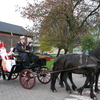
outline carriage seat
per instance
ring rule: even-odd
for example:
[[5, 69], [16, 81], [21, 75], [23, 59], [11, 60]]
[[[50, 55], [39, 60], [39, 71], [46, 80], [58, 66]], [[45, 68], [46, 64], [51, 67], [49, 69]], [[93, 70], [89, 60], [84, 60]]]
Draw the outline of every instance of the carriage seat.
[[19, 62], [23, 61], [23, 59], [18, 55], [16, 55], [15, 58], [16, 61]]
[[41, 66], [47, 65], [46, 64], [46, 58], [42, 58], [40, 56], [36, 62], [36, 64], [40, 65]]

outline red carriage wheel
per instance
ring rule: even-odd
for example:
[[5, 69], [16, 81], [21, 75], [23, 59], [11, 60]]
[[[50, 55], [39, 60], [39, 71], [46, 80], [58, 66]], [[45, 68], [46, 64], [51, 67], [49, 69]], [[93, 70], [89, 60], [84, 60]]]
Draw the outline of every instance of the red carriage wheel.
[[31, 89], [35, 84], [35, 76], [33, 72], [30, 70], [26, 69], [22, 71], [21, 72], [19, 76], [20, 83], [22, 86], [23, 87], [27, 89]]
[[49, 68], [45, 67], [41, 67], [41, 69], [39, 73], [37, 75], [38, 80], [42, 83], [45, 84], [49, 83], [51, 79], [51, 72], [50, 74], [51, 70], [50, 72]]

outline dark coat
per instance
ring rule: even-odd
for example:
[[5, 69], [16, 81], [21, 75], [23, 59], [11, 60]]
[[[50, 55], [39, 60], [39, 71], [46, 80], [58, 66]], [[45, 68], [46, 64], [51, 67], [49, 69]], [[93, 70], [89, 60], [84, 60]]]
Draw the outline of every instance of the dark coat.
[[30, 50], [28, 51], [33, 52], [33, 46], [27, 45], [26, 48], [26, 50]]
[[23, 44], [20, 42], [18, 42], [16, 46], [16, 48], [18, 52], [20, 57], [24, 60], [28, 62], [29, 62], [28, 58], [29, 60], [28, 55], [25, 51], [26, 49], [26, 44], [25, 43]]
[[25, 52], [26, 48], [26, 44], [25, 43], [23, 44], [20, 42], [18, 42], [16, 46], [16, 48], [19, 53], [24, 52]]

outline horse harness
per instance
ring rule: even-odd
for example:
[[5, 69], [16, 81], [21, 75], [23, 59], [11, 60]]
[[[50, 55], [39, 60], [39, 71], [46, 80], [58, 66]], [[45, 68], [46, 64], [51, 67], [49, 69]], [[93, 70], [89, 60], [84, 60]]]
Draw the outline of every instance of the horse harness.
[[86, 59], [85, 62], [87, 63], [83, 65], [83, 61], [82, 63], [83, 57], [82, 59], [83, 55], [81, 53], [80, 56], [80, 60], [79, 61], [81, 65], [77, 67], [80, 68], [93, 67], [97, 67], [97, 65], [95, 64], [88, 64], [88, 57], [90, 57], [93, 61], [97, 63], [100, 62], [100, 60], [98, 60], [98, 59], [87, 54], [84, 55], [86, 55]]

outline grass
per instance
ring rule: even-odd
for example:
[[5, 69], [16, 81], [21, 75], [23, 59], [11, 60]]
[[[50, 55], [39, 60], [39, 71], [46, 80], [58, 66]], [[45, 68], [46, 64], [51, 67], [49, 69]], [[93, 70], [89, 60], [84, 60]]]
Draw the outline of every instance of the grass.
[[54, 59], [52, 59], [46, 62], [46, 67], [50, 68], [51, 70], [53, 66]]

